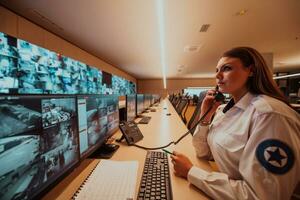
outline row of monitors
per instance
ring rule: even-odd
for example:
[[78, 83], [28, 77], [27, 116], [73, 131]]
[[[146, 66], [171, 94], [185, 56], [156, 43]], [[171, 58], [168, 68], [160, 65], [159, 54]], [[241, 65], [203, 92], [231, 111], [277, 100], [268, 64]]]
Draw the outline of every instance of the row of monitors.
[[136, 88], [135, 83], [93, 67], [81, 62], [46, 49], [25, 41], [0, 32], [0, 93], [5, 94], [115, 94], [122, 95], [135, 93]]
[[145, 110], [151, 106], [155, 103], [159, 101], [160, 96], [156, 94], [133, 94], [129, 95], [126, 95], [126, 111], [127, 121], [132, 121], [137, 117], [135, 116], [139, 115]]
[[72, 168], [74, 168], [84, 158], [90, 155], [112, 135], [115, 133], [119, 125], [119, 119], [118, 96], [114, 95], [48, 96], [9, 96], [0, 96], [0, 153], [0, 200], [13, 199], [30, 199], [34, 198], [64, 175]]

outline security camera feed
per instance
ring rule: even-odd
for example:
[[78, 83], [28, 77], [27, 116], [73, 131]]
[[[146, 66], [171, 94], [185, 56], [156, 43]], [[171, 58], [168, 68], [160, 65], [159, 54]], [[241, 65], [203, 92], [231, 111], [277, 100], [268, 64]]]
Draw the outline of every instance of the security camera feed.
[[[44, 113], [43, 108], [43, 101], [49, 101], [48, 97], [34, 96], [2, 96], [0, 100], [0, 115], [1, 119], [0, 126], [0, 163], [2, 163], [0, 169], [0, 199], [6, 200], [13, 199], [32, 199], [48, 186], [56, 180], [79, 161], [78, 137], [76, 119], [74, 115], [67, 120], [56, 123], [51, 126], [44, 126], [42, 118]], [[54, 97], [61, 101], [63, 98], [68, 104], [72, 104], [75, 109], [75, 98]]]
[[129, 93], [127, 93], [128, 84], [127, 86], [127, 81], [124, 79], [118, 76], [113, 75], [112, 78], [112, 85], [114, 93], [115, 94], [121, 95], [125, 95]]
[[136, 92], [136, 87], [135, 83], [134, 83], [130, 81], [128, 82], [129, 84], [128, 89], [130, 90], [128, 91], [127, 92], [126, 94], [135, 94]]
[[7, 35], [0, 32], [0, 93], [11, 94], [16, 93], [18, 88], [18, 81], [17, 74], [18, 70], [17, 69], [18, 61], [17, 56], [18, 58], [17, 49], [17, 39]]
[[137, 107], [137, 111], [136, 109], [137, 114], [141, 114], [144, 110], [144, 95], [142, 94], [137, 94], [137, 99], [136, 97], [137, 101], [136, 103]]
[[119, 99], [118, 95], [108, 95], [106, 96], [107, 106], [107, 112], [108, 122], [107, 120], [108, 126], [108, 131], [107, 135], [110, 136], [115, 133], [118, 129], [119, 125], [119, 109], [118, 107]]
[[19, 85], [17, 74], [18, 74], [17, 64], [18, 62], [17, 58], [7, 56], [3, 55], [0, 55], [0, 93], [11, 94], [17, 93], [17, 92]]
[[114, 93], [115, 94], [122, 95], [131, 94], [135, 94], [136, 92], [135, 83], [132, 82], [122, 78], [118, 76], [113, 75], [112, 78], [112, 85]]
[[68, 121], [75, 116], [76, 110], [74, 104], [75, 106], [75, 99], [46, 99], [42, 100], [42, 116], [43, 126], [46, 127], [52, 126], [57, 124], [61, 122]]
[[102, 74], [102, 80], [103, 94], [113, 94], [112, 76], [112, 74], [108, 73], [103, 71]]
[[126, 95], [126, 107], [127, 113], [126, 111], [127, 115], [126, 115], [127, 117], [127, 121], [133, 121], [135, 119], [136, 115], [136, 95], [134, 94], [130, 94], [132, 95]]
[[109, 95], [89, 95], [85, 96], [79, 96], [77, 100], [78, 110], [78, 122], [79, 130], [80, 150], [81, 158], [91, 154], [95, 150], [109, 137], [112, 130], [118, 127], [119, 123], [118, 104], [118, 97]]
[[0, 54], [5, 56], [17, 58], [18, 57], [17, 46], [17, 39], [13, 37], [8, 35], [1, 32], [0, 33]]
[[19, 62], [19, 74], [20, 86], [19, 93], [24, 94], [72, 94], [95, 93], [99, 93], [101, 89], [101, 72], [98, 70], [90, 67], [85, 64], [72, 59], [50, 51], [32, 44], [26, 41], [18, 39], [18, 48], [20, 57]]
[[81, 62], [38, 46], [24, 40], [19, 39], [0, 32], [0, 93], [5, 94], [120, 94], [118, 95], [134, 94], [136, 90], [135, 84], [118, 76], [113, 76], [112, 74], [105, 72]]

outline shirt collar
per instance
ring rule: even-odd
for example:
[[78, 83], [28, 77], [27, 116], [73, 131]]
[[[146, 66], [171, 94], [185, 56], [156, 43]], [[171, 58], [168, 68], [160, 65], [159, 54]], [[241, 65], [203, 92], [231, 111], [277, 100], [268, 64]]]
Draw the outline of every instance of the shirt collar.
[[233, 99], [233, 98], [230, 100], [224, 108], [223, 111], [223, 113], [225, 113], [233, 107], [237, 107], [243, 110], [244, 110], [248, 107], [251, 102], [252, 98], [253, 100], [254, 95], [249, 92], [247, 92], [236, 104]]

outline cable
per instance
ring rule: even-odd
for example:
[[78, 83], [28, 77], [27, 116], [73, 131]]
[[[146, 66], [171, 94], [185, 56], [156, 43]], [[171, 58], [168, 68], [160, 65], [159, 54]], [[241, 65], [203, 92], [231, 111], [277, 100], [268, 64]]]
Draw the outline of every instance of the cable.
[[176, 145], [177, 144], [185, 137], [190, 133], [191, 133], [190, 130], [193, 130], [206, 116], [211, 110], [214, 104], [215, 103], [211, 104], [209, 108], [204, 114], [195, 124], [192, 128], [182, 135], [179, 139], [174, 142], [174, 141], [171, 142], [166, 145], [158, 147], [146, 147], [135, 144], [131, 144], [134, 146], [145, 150], [156, 150], [165, 148], [171, 145], [172, 144]]

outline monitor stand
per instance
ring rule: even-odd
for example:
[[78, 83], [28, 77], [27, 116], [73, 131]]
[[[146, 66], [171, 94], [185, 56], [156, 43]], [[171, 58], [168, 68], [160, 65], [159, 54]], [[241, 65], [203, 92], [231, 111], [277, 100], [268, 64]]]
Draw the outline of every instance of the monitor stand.
[[105, 143], [99, 147], [90, 157], [93, 158], [97, 158], [108, 159], [112, 157], [115, 152], [116, 152], [119, 147], [119, 145], [115, 144], [109, 144]]

